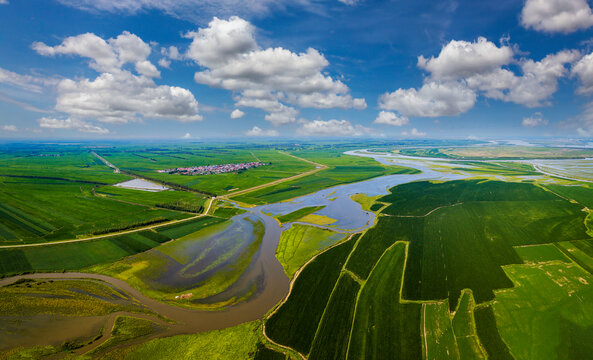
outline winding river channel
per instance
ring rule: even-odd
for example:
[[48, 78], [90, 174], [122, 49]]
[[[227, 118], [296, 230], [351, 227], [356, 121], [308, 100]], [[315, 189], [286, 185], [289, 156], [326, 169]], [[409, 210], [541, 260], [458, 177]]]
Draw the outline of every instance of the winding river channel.
[[[0, 280], [0, 287], [22, 278], [33, 279], [90, 279], [104, 282], [123, 291], [155, 313], [174, 321], [158, 336], [169, 336], [179, 334], [186, 334], [229, 327], [261, 318], [285, 297], [289, 293], [290, 282], [275, 254], [281, 233], [291, 225], [281, 227], [271, 215], [286, 214], [304, 207], [315, 206], [326, 206], [315, 214], [327, 216], [337, 221], [326, 228], [345, 234], [362, 231], [374, 223], [374, 213], [363, 211], [360, 205], [351, 199], [351, 195], [361, 193], [371, 196], [387, 194], [389, 188], [401, 184], [421, 180], [454, 180], [472, 176], [458, 171], [454, 172], [442, 164], [448, 164], [442, 159], [416, 158], [367, 152], [363, 150], [346, 152], [350, 155], [370, 157], [386, 165], [400, 165], [415, 168], [423, 172], [416, 174], [388, 175], [356, 183], [341, 185], [326, 189], [285, 202], [265, 205], [245, 209], [249, 213], [235, 216], [232, 222], [253, 221], [260, 221], [265, 228], [260, 247], [251, 257], [249, 265], [240, 277], [222, 293], [209, 300], [216, 302], [233, 296], [238, 297], [249, 289], [258, 289], [244, 300], [224, 310], [216, 311], [193, 310], [159, 302], [146, 296], [122, 280], [103, 275], [77, 272], [55, 273], [40, 273], [17, 276]], [[224, 232], [234, 227], [228, 226], [222, 228], [220, 232], [207, 235], [214, 237], [225, 237]], [[29, 346], [41, 344], [33, 340]], [[454, 164], [458, 168], [462, 166]]]

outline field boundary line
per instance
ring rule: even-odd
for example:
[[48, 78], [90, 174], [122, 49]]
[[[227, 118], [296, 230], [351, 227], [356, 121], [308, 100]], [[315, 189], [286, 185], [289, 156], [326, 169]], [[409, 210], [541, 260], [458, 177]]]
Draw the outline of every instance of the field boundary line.
[[170, 225], [197, 219], [202, 217], [207, 216], [213, 202], [212, 199], [209, 199], [209, 204], [204, 213], [195, 216], [177, 220], [141, 227], [134, 229], [88, 237], [42, 243], [25, 244], [5, 245], [0, 246], [0, 249], [23, 248], [28, 247], [32, 247], [56, 245], [72, 243], [89, 241], [117, 236], [124, 235], [157, 228]]

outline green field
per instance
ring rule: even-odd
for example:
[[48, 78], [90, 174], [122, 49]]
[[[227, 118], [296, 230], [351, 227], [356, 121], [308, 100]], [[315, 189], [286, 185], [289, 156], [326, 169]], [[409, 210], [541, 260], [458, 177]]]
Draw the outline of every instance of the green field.
[[344, 239], [345, 235], [328, 230], [300, 224], [293, 224], [290, 229], [283, 231], [276, 252], [276, 256], [283, 266], [288, 277], [291, 278], [297, 270], [311, 258], [322, 250]]
[[349, 337], [355, 310], [357, 296], [361, 286], [351, 276], [344, 274], [338, 280], [327, 305], [312, 344], [308, 359], [345, 359], [347, 354]]
[[590, 341], [580, 341], [593, 335], [593, 289], [590, 285], [593, 281], [593, 276], [575, 265], [562, 262], [552, 262], [538, 265], [514, 265], [505, 267], [505, 271], [515, 284], [514, 288], [496, 292], [496, 301], [492, 306], [500, 334], [515, 359], [557, 359], [561, 358], [578, 359], [590, 358], [592, 349]]
[[75, 270], [102, 263], [111, 263], [127, 256], [136, 254], [151, 249], [171, 239], [169, 237], [163, 236], [150, 230], [146, 231], [88, 241], [12, 249], [0, 249], [0, 275], [4, 276], [29, 272]]
[[225, 329], [208, 332], [189, 335], [180, 335], [166, 338], [151, 340], [139, 346], [125, 357], [126, 360], [177, 359], [232, 360], [252, 358], [256, 352], [260, 340], [258, 334], [261, 333], [261, 322], [256, 321]]
[[284, 223], [293, 222], [298, 220], [308, 215], [312, 214], [325, 208], [325, 206], [313, 206], [309, 207], [305, 207], [290, 213], [283, 215], [278, 216], [276, 217], [280, 223]]
[[427, 157], [436, 157], [454, 159], [534, 159], [541, 158], [545, 159], [580, 158], [585, 158], [593, 156], [593, 150], [587, 149], [560, 148], [536, 146], [496, 145], [498, 146], [462, 147], [412, 148], [402, 149], [398, 151], [400, 154], [405, 155]]
[[[422, 328], [422, 345], [423, 359], [461, 359], [456, 336], [453, 329], [449, 311], [449, 306], [447, 301], [442, 302], [426, 303], [422, 305], [422, 316], [421, 320]], [[470, 358], [466, 355], [463, 359]]]
[[304, 269], [296, 280], [290, 298], [266, 321], [266, 330], [269, 337], [278, 343], [289, 346], [303, 354], [308, 354], [327, 303], [347, 257], [351, 250], [354, 242], [354, 238], [320, 255]]
[[406, 261], [406, 244], [398, 243], [384, 253], [376, 265], [362, 289], [356, 307], [356, 311], [349, 344], [348, 359], [382, 359], [385, 353], [397, 359], [418, 359], [422, 357], [420, 325], [422, 305], [413, 303], [409, 304], [401, 302], [401, 291]]

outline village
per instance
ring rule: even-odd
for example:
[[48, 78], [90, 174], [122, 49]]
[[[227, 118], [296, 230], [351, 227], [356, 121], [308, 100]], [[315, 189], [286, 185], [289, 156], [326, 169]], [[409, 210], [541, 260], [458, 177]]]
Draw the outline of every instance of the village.
[[246, 163], [228, 164], [186, 167], [174, 168], [162, 170], [157, 170], [157, 172], [162, 173], [174, 174], [189, 175], [206, 175], [227, 173], [232, 172], [236, 172], [244, 170], [251, 168], [256, 168], [262, 166], [270, 165], [270, 163], [256, 162], [248, 162]]

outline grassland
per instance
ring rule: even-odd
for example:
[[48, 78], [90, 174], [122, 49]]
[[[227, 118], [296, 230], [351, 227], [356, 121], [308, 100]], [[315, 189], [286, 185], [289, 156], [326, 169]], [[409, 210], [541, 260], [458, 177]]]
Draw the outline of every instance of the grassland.
[[141, 345], [126, 356], [126, 360], [132, 360], [139, 359], [143, 360], [160, 359], [182, 359], [227, 360], [248, 359], [253, 357], [257, 350], [257, 346], [260, 341], [259, 336], [261, 332], [261, 322], [255, 321], [226, 329], [190, 335], [180, 335], [166, 338], [151, 340]]
[[344, 239], [344, 235], [336, 233], [332, 231], [299, 224], [293, 224], [290, 229], [283, 231], [276, 252], [276, 256], [282, 265], [289, 278], [291, 278], [298, 269], [311, 258], [322, 250]]
[[0, 287], [0, 317], [13, 316], [53, 315], [76, 316], [92, 316], [103, 315], [118, 311], [143, 311], [142, 307], [134, 304], [131, 300], [109, 286], [96, 281], [70, 280], [53, 281], [49, 280], [23, 280], [7, 286]]
[[306, 216], [314, 213], [323, 209], [326, 206], [312, 206], [310, 207], [305, 207], [284, 215], [281, 215], [276, 217], [280, 223], [285, 223], [297, 221], [302, 218]]
[[[351, 195], [351, 199], [361, 205], [362, 210], [369, 211], [374, 211], [376, 210], [372, 210], [373, 205], [376, 200], [381, 197], [380, 195], [376, 196], [368, 196], [364, 194], [360, 193], [361, 194], [357, 194]], [[377, 206], [375, 209], [378, 210]]]
[[464, 290], [458, 303], [458, 306], [452, 319], [452, 325], [458, 347], [458, 351], [461, 359], [486, 359], [487, 356], [478, 337], [474, 315], [475, 305], [475, 301], [471, 290]]
[[115, 321], [108, 340], [92, 351], [91, 354], [95, 354], [130, 340], [149, 335], [155, 332], [158, 327], [157, 324], [149, 320], [127, 316], [118, 316]]

